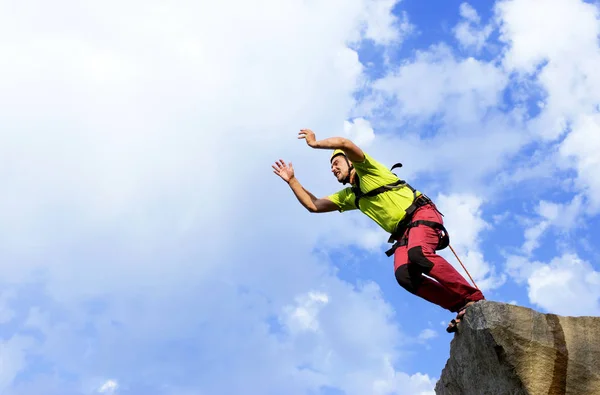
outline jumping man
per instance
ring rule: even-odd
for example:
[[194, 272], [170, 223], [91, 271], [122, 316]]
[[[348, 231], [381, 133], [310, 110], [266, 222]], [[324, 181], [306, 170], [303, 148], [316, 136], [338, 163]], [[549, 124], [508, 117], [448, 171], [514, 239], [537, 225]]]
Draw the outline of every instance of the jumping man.
[[298, 139], [304, 139], [309, 146], [316, 149], [329, 149], [333, 150], [330, 160], [332, 173], [340, 183], [351, 185], [329, 196], [317, 198], [303, 187], [295, 176], [291, 161], [288, 165], [281, 159], [273, 165], [274, 173], [281, 177], [289, 185], [299, 202], [310, 212], [317, 213], [337, 211], [341, 212], [358, 209], [391, 234], [389, 241], [396, 243], [386, 254], [394, 256], [394, 272], [398, 284], [411, 293], [452, 312], [456, 312], [457, 316], [448, 327], [447, 332], [454, 332], [468, 305], [485, 298], [478, 289], [471, 286], [444, 258], [435, 251], [446, 247], [448, 240], [440, 213], [432, 201], [419, 191], [414, 189], [348, 139], [339, 136], [317, 141], [313, 132], [308, 129], [302, 129], [298, 135]]

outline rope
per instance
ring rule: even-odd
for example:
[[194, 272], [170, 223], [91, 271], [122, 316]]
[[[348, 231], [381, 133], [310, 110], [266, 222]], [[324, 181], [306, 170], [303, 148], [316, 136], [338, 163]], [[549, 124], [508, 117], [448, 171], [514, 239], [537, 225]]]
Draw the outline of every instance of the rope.
[[469, 277], [473, 283], [476, 289], [477, 287], [478, 291], [479, 289], [468, 271], [461, 261], [456, 253], [450, 244], [449, 245], [449, 246], [452, 251], [459, 262]]

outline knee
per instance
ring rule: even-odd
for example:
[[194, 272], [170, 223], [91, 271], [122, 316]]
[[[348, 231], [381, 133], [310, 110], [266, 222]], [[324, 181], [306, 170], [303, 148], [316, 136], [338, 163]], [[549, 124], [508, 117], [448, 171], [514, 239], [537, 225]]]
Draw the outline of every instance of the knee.
[[418, 287], [419, 283], [418, 279], [415, 279], [411, 272], [409, 270], [409, 264], [404, 265], [400, 266], [396, 269], [395, 274], [396, 279], [399, 285], [409, 292], [415, 294]]
[[409, 262], [416, 265], [420, 268], [422, 272], [427, 274], [433, 267], [434, 265], [427, 257], [424, 253], [421, 246], [415, 246], [408, 250], [407, 254]]

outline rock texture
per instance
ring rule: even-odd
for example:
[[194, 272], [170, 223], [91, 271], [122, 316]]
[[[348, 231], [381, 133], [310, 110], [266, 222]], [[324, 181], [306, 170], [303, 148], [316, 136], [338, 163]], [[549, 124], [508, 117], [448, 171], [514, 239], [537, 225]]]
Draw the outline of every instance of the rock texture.
[[600, 317], [567, 317], [540, 313], [528, 308], [489, 301], [479, 301], [469, 308], [451, 344], [450, 357], [435, 388], [436, 395], [591, 395], [600, 394]]

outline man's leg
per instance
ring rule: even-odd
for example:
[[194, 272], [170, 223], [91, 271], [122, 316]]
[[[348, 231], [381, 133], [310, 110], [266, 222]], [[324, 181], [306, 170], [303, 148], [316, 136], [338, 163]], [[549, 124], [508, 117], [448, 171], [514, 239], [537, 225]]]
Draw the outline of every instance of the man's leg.
[[[407, 248], [407, 253], [408, 261], [422, 269], [424, 273], [438, 281], [440, 285], [447, 289], [448, 304], [453, 303], [448, 309], [453, 312], [456, 312], [468, 302], [484, 299], [483, 294], [477, 289], [471, 286], [455, 268], [441, 256], [435, 253], [435, 249], [439, 240], [438, 231], [430, 227], [424, 225], [420, 225], [410, 229]], [[425, 206], [415, 212], [413, 221], [420, 220], [425, 220], [443, 223], [441, 217], [435, 208], [431, 206]]]
[[423, 271], [417, 264], [408, 263], [407, 246], [397, 248], [394, 255], [395, 276], [398, 284], [409, 292], [443, 308], [451, 311], [456, 305], [461, 303], [462, 300], [444, 286], [433, 280], [422, 275]]

